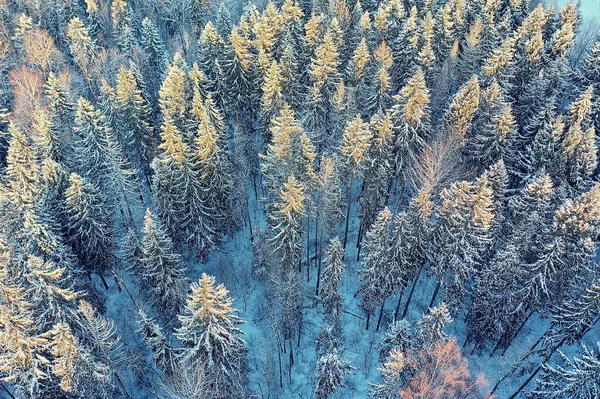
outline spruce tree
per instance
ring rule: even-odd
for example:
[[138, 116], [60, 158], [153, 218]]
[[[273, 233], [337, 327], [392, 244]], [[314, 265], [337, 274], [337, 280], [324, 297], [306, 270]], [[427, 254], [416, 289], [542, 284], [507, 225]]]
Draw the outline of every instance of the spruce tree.
[[244, 340], [240, 336], [244, 333], [237, 327], [245, 321], [236, 315], [237, 311], [233, 306], [233, 301], [228, 295], [228, 290], [222, 285], [217, 285], [214, 277], [203, 274], [199, 281], [191, 285], [191, 294], [187, 299], [184, 309], [178, 316], [181, 326], [176, 331], [176, 336], [184, 346], [180, 356], [181, 361], [190, 366], [203, 365], [209, 389], [210, 395], [216, 398], [226, 398], [242, 396], [245, 392], [246, 356], [246, 349]]
[[76, 254], [89, 270], [94, 270], [102, 273], [113, 268], [115, 246], [111, 207], [107, 204], [101, 192], [93, 185], [85, 180], [79, 175], [72, 173], [69, 178], [70, 185], [65, 192], [65, 210], [68, 222], [65, 232], [67, 240], [72, 246]]
[[339, 388], [345, 387], [344, 380], [345, 375], [352, 373], [354, 369], [349, 361], [342, 358], [335, 348], [332, 351], [322, 356], [318, 359], [314, 391], [317, 399], [328, 399]]
[[319, 294], [328, 319], [334, 325], [338, 322], [342, 311], [343, 301], [339, 291], [339, 287], [344, 271], [344, 261], [343, 263], [344, 252], [339, 239], [335, 236], [330, 242], [326, 252]]
[[185, 290], [186, 280], [183, 276], [185, 272], [185, 268], [181, 263], [178, 255], [174, 252], [172, 242], [165, 232], [162, 225], [150, 211], [146, 210], [142, 232], [143, 236], [139, 248], [140, 256], [137, 260], [141, 274], [147, 282], [154, 301], [165, 315], [181, 306]]

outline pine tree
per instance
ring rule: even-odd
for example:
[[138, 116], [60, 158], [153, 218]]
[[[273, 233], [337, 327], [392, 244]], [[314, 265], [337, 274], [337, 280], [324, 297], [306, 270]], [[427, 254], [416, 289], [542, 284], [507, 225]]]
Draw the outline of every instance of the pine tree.
[[314, 391], [317, 399], [326, 399], [336, 392], [337, 389], [345, 387], [344, 378], [347, 374], [351, 374], [354, 369], [349, 361], [342, 358], [334, 348], [333, 351], [321, 356], [318, 361], [317, 366]]
[[150, 164], [156, 144], [155, 134], [152, 125], [152, 110], [149, 103], [144, 97], [143, 92], [136, 78], [136, 72], [132, 64], [128, 70], [123, 66], [120, 67], [116, 78], [116, 91], [117, 115], [122, 127], [129, 151], [139, 157], [139, 164], [147, 177], [150, 171]]
[[430, 309], [428, 314], [423, 315], [417, 326], [416, 338], [418, 343], [421, 347], [425, 347], [430, 346], [447, 337], [443, 330], [452, 320], [449, 310], [445, 303], [442, 303], [438, 306]]
[[305, 198], [303, 185], [299, 183], [293, 175], [290, 175], [280, 192], [279, 201], [274, 204], [272, 212], [269, 216], [272, 236], [268, 239], [273, 252], [275, 266], [280, 271], [293, 270], [299, 264], [302, 245], [300, 240], [301, 236], [301, 220], [305, 214], [304, 203]]
[[338, 322], [342, 311], [343, 301], [339, 291], [339, 287], [344, 271], [344, 264], [343, 260], [344, 254], [343, 248], [339, 239], [335, 237], [331, 240], [327, 249], [321, 282], [321, 287], [319, 292], [321, 296], [321, 301], [325, 310], [328, 320], [334, 325]]
[[74, 147], [79, 151], [76, 156], [77, 168], [83, 177], [87, 178], [105, 193], [115, 195], [123, 210], [128, 211], [129, 221], [133, 220], [130, 205], [132, 192], [137, 188], [137, 183], [134, 170], [130, 169], [129, 163], [122, 153], [121, 148], [112, 137], [112, 132], [106, 122], [106, 118], [87, 100], [80, 98], [77, 105], [75, 120], [75, 130], [79, 137]]
[[165, 315], [179, 308], [183, 302], [183, 295], [185, 291], [186, 280], [183, 276], [186, 268], [181, 264], [179, 257], [173, 250], [173, 245], [160, 222], [154, 217], [150, 211], [146, 210], [144, 221], [143, 234], [139, 250], [141, 256], [137, 260], [141, 272], [149, 287], [155, 302]]
[[600, 362], [596, 353], [590, 350], [584, 345], [582, 349], [582, 356], [571, 359], [561, 352], [561, 356], [563, 365], [552, 366], [546, 362], [541, 365], [542, 375], [536, 379], [536, 388], [527, 395], [533, 398], [541, 398], [552, 397], [568, 399], [572, 398], [591, 399], [600, 396], [600, 384], [597, 378], [591, 377], [597, 375], [600, 369]]
[[114, 40], [119, 48], [126, 53], [130, 53], [135, 42], [135, 40], [131, 25], [130, 10], [129, 6], [125, 0], [114, 0], [111, 5], [111, 14], [113, 33]]
[[150, 350], [153, 362], [162, 370], [169, 375], [174, 372], [177, 362], [175, 350], [167, 343], [166, 338], [159, 324], [154, 319], [150, 317], [142, 310], [138, 310], [138, 322], [140, 326], [138, 331], [142, 336], [146, 344]]
[[445, 126], [447, 133], [460, 140], [464, 138], [471, 127], [472, 120], [479, 106], [480, 96], [480, 88], [477, 76], [473, 75], [471, 79], [461, 87], [454, 97], [448, 111], [445, 116]]
[[95, 186], [85, 180], [79, 175], [72, 173], [69, 178], [70, 185], [65, 193], [65, 203], [68, 222], [66, 227], [67, 241], [71, 243], [75, 252], [88, 269], [97, 271], [101, 273], [112, 268], [114, 260], [113, 252], [115, 248], [114, 235], [112, 224], [112, 210], [106, 203], [103, 195]]
[[381, 347], [379, 353], [379, 360], [381, 364], [384, 364], [388, 359], [393, 351], [400, 351], [405, 354], [415, 343], [413, 334], [410, 329], [410, 325], [408, 321], [404, 320], [394, 320], [389, 326], [382, 340]]
[[192, 367], [199, 364], [204, 366], [210, 394], [216, 398], [228, 398], [243, 395], [245, 391], [246, 355], [245, 341], [239, 336], [244, 333], [237, 327], [245, 321], [234, 314], [238, 311], [232, 307], [233, 301], [228, 295], [228, 290], [222, 285], [216, 285], [215, 278], [204, 273], [199, 281], [191, 285], [191, 293], [182, 312], [178, 317], [182, 326], [176, 330], [176, 335], [183, 345], [181, 360]]
[[434, 304], [438, 287], [445, 286], [445, 300], [452, 312], [457, 312], [460, 308], [460, 304], [468, 294], [468, 283], [474, 274], [481, 266], [483, 252], [489, 241], [488, 232], [494, 218], [492, 193], [489, 187], [480, 183], [458, 182], [443, 190], [440, 196], [443, 202], [438, 212], [436, 230], [433, 237], [435, 248], [431, 253], [432, 261], [432, 270], [438, 280], [438, 286], [434, 292], [430, 308]]
[[75, 16], [69, 22], [66, 27], [66, 34], [69, 45], [69, 49], [74, 61], [88, 81], [91, 79], [90, 70], [96, 55], [96, 47], [95, 43], [90, 37], [88, 29], [80, 19]]
[[376, 221], [366, 234], [366, 241], [364, 245], [366, 253], [363, 259], [364, 267], [361, 271], [361, 277], [362, 281], [360, 289], [361, 297], [361, 308], [367, 315], [367, 322], [366, 327], [368, 330], [370, 316], [374, 311], [376, 306], [381, 306], [380, 315], [377, 328], [378, 330], [381, 319], [381, 315], [385, 301], [397, 288], [400, 279], [395, 270], [389, 270], [390, 261], [389, 256], [391, 212], [385, 207], [380, 213]]
[[142, 48], [147, 55], [147, 57], [143, 73], [145, 81], [153, 99], [157, 100], [157, 94], [164, 77], [164, 72], [167, 68], [167, 55], [164, 43], [155, 24], [146, 17], [142, 21], [142, 25], [140, 33], [140, 43]]
[[[152, 187], [153, 196], [157, 209], [157, 213], [163, 222], [170, 236], [180, 242], [187, 242], [199, 251], [199, 256], [204, 256], [213, 243], [214, 230], [209, 224], [211, 215], [206, 205], [206, 200], [203, 194], [201, 176], [194, 163], [192, 155], [172, 117], [182, 106], [185, 111], [185, 104], [180, 102], [180, 98], [174, 97], [179, 91], [172, 91], [170, 84], [161, 87], [161, 107], [164, 107], [163, 115], [164, 119], [161, 129], [161, 138], [162, 142], [159, 146], [160, 154], [153, 160], [152, 165], [154, 172]], [[177, 70], [182, 72], [179, 68], [172, 66]]]
[[414, 75], [401, 90], [399, 95], [394, 96], [394, 105], [392, 109], [392, 119], [396, 138], [394, 147], [396, 176], [401, 176], [403, 184], [409, 186], [413, 179], [410, 174], [417, 162], [418, 158], [423, 150], [429, 137], [429, 108], [430, 96], [427, 88], [423, 71], [419, 68]]

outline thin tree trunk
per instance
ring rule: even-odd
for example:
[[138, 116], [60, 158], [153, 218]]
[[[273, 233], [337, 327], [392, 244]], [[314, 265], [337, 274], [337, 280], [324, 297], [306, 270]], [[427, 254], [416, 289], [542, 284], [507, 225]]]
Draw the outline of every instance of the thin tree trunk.
[[14, 395], [4, 386], [5, 385], [0, 383], [0, 387], [9, 395], [11, 399], [16, 399]]
[[344, 236], [343, 245], [344, 251], [344, 255], [345, 257], [345, 252], [347, 241], [348, 232], [351, 202], [351, 187], [349, 182], [347, 197], [348, 195], [347, 202], [347, 208], [345, 225]]
[[518, 335], [528, 320], [531, 315], [531, 312], [530, 314], [521, 324], [512, 337], [508, 343], [504, 348], [501, 354], [501, 356], [504, 356], [506, 352], [514, 340]]
[[320, 281], [321, 272], [322, 258], [322, 254], [323, 248], [322, 250], [323, 243], [322, 245], [323, 237], [323, 229], [321, 228], [319, 241], [320, 243], [320, 248], [318, 252], [317, 271], [316, 293], [316, 295], [319, 295]]
[[528, 378], [517, 390], [517, 391], [510, 396], [509, 399], [513, 399], [517, 397], [522, 391], [531, 381], [539, 372], [541, 370], [541, 366], [540, 364]]
[[103, 284], [103, 285], [106, 291], [107, 290], [109, 289], [109, 287], [106, 281], [102, 272], [100, 272], [99, 275]]
[[381, 306], [380, 310], [377, 324], [376, 328], [376, 332], [379, 332], [381, 322], [384, 309], [385, 304], [385, 300], [384, 300]]
[[367, 312], [366, 325], [366, 330], [370, 329], [369, 328], [369, 324], [371, 315], [370, 311], [368, 314]]
[[306, 257], [307, 280], [307, 283], [310, 282], [310, 209], [308, 209], [307, 216], [307, 230], [306, 228], [307, 234], [307, 238]]
[[428, 307], [428, 311], [432, 308], [434, 304], [438, 294], [441, 284], [441, 283], [442, 282], [438, 281], [435, 288], [430, 302]]
[[421, 265], [417, 274], [414, 279], [409, 295], [407, 299], [403, 313], [401, 319], [405, 318], [408, 311], [409, 306], [411, 302], [413, 294], [421, 274], [424, 265]]
[[399, 310], [403, 296], [404, 291], [404, 287], [403, 287], [400, 292], [395, 310], [394, 315], [394, 320], [397, 320]]

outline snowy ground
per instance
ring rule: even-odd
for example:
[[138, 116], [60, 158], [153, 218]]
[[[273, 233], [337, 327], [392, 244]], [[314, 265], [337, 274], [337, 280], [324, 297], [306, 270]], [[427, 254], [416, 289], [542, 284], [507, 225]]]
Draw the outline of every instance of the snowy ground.
[[[312, 388], [316, 366], [315, 340], [322, 325], [322, 308], [317, 303], [315, 292], [317, 268], [313, 260], [309, 272], [303, 267], [304, 295], [304, 317], [300, 341], [292, 347], [295, 363], [289, 372], [289, 351], [281, 354], [282, 366], [281, 377], [283, 388], [280, 388], [280, 380], [276, 326], [277, 318], [273, 313], [274, 304], [261, 278], [253, 273], [252, 244], [248, 226], [243, 226], [232, 236], [226, 237], [219, 247], [211, 253], [205, 264], [184, 257], [188, 266], [188, 276], [191, 281], [197, 280], [202, 273], [212, 274], [229, 289], [241, 316], [248, 322], [242, 327], [249, 350], [249, 385], [256, 398], [313, 398]], [[367, 398], [367, 382], [378, 382], [378, 361], [379, 343], [396, 307], [397, 297], [390, 298], [386, 304], [380, 332], [375, 331], [377, 316], [372, 317], [370, 330], [365, 330], [365, 318], [359, 307], [359, 298], [355, 296], [358, 286], [358, 271], [362, 266], [356, 261], [358, 222], [354, 203], [347, 247], [346, 272], [341, 285], [342, 294], [345, 299], [341, 323], [342, 329], [343, 355], [351, 361], [356, 369], [355, 374], [347, 378], [347, 387], [338, 391], [334, 398]], [[500, 352], [490, 358], [491, 348], [480, 348], [471, 354], [470, 344], [462, 350], [467, 357], [473, 374], [483, 373], [492, 387], [531, 346], [548, 327], [549, 322], [534, 315], [526, 324], [513, 344], [502, 357]], [[110, 287], [107, 292], [107, 315], [116, 322], [127, 345], [136, 355], [149, 356], [135, 329], [136, 307], [139, 306], [150, 315], [157, 316], [146, 304], [133, 276], [120, 271], [125, 283], [120, 293], [113, 280], [107, 280]], [[144, 377], [140, 383], [133, 375], [126, 375], [128, 391], [133, 398], [138, 399], [165, 397], [161, 387], [159, 370], [152, 369], [143, 371]], [[436, 282], [423, 273], [417, 285], [407, 316], [408, 321], [416, 322], [427, 310]], [[499, 399], [508, 398], [527, 378], [538, 363], [526, 363], [525, 370], [504, 381], [496, 393]], [[463, 345], [465, 338], [464, 314], [458, 316], [445, 332], [457, 338], [459, 345]], [[258, 226], [264, 227], [265, 219], [261, 207], [251, 200], [250, 206], [254, 229]], [[594, 348], [600, 333], [597, 327], [586, 335], [586, 345]], [[575, 355], [580, 351], [578, 347], [562, 347], [567, 355]], [[408, 295], [405, 294], [400, 307], [401, 314]], [[311, 242], [311, 259], [314, 255], [314, 242]], [[98, 280], [98, 290], [105, 291]], [[142, 226], [140, 212], [138, 225]]]

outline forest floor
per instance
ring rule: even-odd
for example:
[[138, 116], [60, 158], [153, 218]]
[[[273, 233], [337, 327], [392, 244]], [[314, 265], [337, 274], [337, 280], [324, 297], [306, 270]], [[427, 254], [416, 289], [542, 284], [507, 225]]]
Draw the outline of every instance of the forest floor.
[[[301, 274], [304, 285], [303, 322], [299, 340], [292, 344], [293, 363], [291, 367], [290, 347], [286, 344], [286, 352], [281, 354], [274, 300], [265, 285], [264, 276], [258, 276], [254, 269], [252, 239], [248, 224], [241, 226], [233, 235], [229, 235], [210, 253], [206, 262], [202, 263], [184, 254], [190, 281], [197, 281], [202, 273], [214, 275], [218, 282], [226, 286], [235, 300], [234, 305], [247, 323], [241, 326], [248, 347], [249, 383], [254, 398], [314, 398], [312, 391], [317, 361], [315, 341], [324, 323], [322, 309], [315, 294], [317, 270], [314, 240], [310, 240], [309, 269], [304, 263]], [[356, 261], [359, 221], [356, 215], [358, 204], [353, 203], [347, 245], [345, 274], [340, 288], [344, 301], [344, 311], [341, 317], [342, 335], [342, 355], [353, 363], [356, 372], [346, 379], [346, 388], [340, 389], [332, 398], [367, 399], [368, 382], [379, 383], [378, 360], [379, 346], [388, 324], [392, 321], [398, 301], [397, 295], [387, 301], [381, 322], [380, 331], [376, 331], [378, 311], [371, 319], [370, 326], [367, 331], [365, 317], [359, 306], [360, 300], [356, 293], [359, 287], [359, 271], [362, 266]], [[109, 289], [105, 291], [98, 278], [96, 288], [106, 294], [106, 315], [115, 321], [125, 342], [132, 352], [145, 357], [150, 356], [140, 337], [135, 331], [137, 324], [130, 321], [137, 317], [136, 309], [139, 305], [146, 313], [158, 317], [149, 306], [136, 279], [128, 272], [119, 272], [124, 281], [119, 291], [114, 280], [107, 279]], [[504, 354], [499, 349], [494, 356], [490, 356], [493, 344], [472, 351], [471, 343], [464, 346], [463, 352], [474, 375], [482, 373], [492, 387], [532, 345], [548, 327], [549, 321], [535, 315], [526, 323], [513, 343]], [[151, 369], [141, 381], [132, 375], [126, 375], [126, 386], [133, 399], [166, 398], [161, 386], [159, 370]], [[435, 287], [435, 280], [422, 273], [416, 286], [406, 317], [413, 327], [427, 310]], [[530, 357], [522, 370], [503, 382], [496, 392], [497, 399], [508, 399], [538, 365], [536, 357]], [[461, 347], [466, 339], [464, 320], [462, 313], [446, 328], [446, 332], [457, 339]], [[265, 226], [265, 215], [261, 205], [251, 200], [250, 213], [254, 231]], [[597, 327], [586, 335], [585, 344], [594, 348], [600, 332]], [[571, 347], [562, 346], [562, 351], [568, 355], [578, 354], [578, 345]], [[398, 313], [403, 313], [408, 295], [404, 293]], [[139, 211], [139, 224], [144, 213]], [[343, 238], [343, 225], [338, 232]]]

